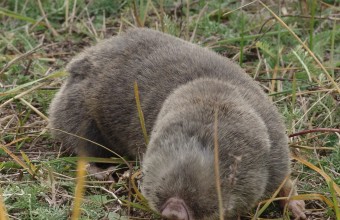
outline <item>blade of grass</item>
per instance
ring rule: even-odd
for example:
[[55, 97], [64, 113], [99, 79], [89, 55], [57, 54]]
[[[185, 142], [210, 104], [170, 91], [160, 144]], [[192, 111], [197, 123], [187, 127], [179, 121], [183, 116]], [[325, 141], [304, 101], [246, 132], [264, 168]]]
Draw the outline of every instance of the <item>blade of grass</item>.
[[135, 183], [135, 180], [138, 175], [141, 175], [142, 171], [141, 173], [141, 170], [140, 170], [136, 172], [131, 176], [132, 189], [133, 188], [137, 196], [142, 203], [146, 205], [147, 203], [146, 199], [145, 198], [138, 189], [138, 188]]
[[65, 23], [66, 29], [68, 27], [69, 13], [69, 7], [70, 1], [69, 0], [65, 0], [64, 5], [65, 3]]
[[295, 72], [293, 72], [293, 76], [291, 77], [293, 77], [292, 86], [292, 99], [291, 112], [293, 113], [295, 108], [296, 100], [296, 93], [297, 87], [296, 76]]
[[288, 30], [293, 36], [303, 47], [310, 55], [320, 67], [327, 77], [338, 91], [339, 94], [340, 92], [340, 87], [336, 81], [331, 77], [326, 69], [323, 65], [311, 50], [306, 45], [293, 31], [284, 21], [280, 18], [265, 4], [260, 0], [259, 0], [260, 4], [268, 10], [282, 26]]
[[331, 71], [332, 77], [334, 77], [334, 69], [336, 66], [334, 62], [334, 58], [335, 42], [336, 28], [337, 27], [336, 23], [337, 23], [335, 19], [333, 22], [333, 27], [331, 37], [331, 42], [330, 59], [330, 64], [332, 68]]
[[304, 159], [297, 156], [292, 155], [292, 158], [307, 166], [308, 167], [313, 170], [320, 174], [326, 181], [330, 183], [330, 186], [332, 186], [339, 197], [340, 195], [340, 189], [338, 185], [334, 182], [333, 182], [331, 177], [322, 170], [311, 163], [305, 160]]
[[[292, 200], [319, 200], [325, 203], [328, 207], [333, 208], [334, 208], [334, 206], [333, 202], [323, 195], [314, 193], [310, 193], [312, 194], [303, 194], [291, 196], [289, 199]], [[289, 198], [287, 197], [278, 197], [274, 198], [271, 198], [267, 200], [262, 200], [264, 201], [259, 202], [258, 206], [262, 206], [260, 205], [267, 203], [269, 200], [271, 204], [271, 202], [276, 201], [285, 200]], [[254, 216], [252, 219], [254, 220]], [[258, 214], [257, 216], [259, 216]]]
[[[57, 71], [42, 78], [32, 81], [29, 82], [18, 86], [5, 92], [0, 93], [0, 97], [3, 96], [9, 95], [18, 92], [20, 90], [30, 86], [41, 81], [42, 81], [53, 78], [57, 78], [62, 77], [67, 75], [68, 73], [64, 71]], [[3, 103], [0, 107], [0, 108], [3, 107], [4, 104]], [[22, 93], [27, 94], [27, 92], [25, 91]], [[18, 96], [21, 97], [23, 96], [19, 94]], [[32, 91], [34, 90], [30, 90], [28, 91]]]
[[46, 121], [49, 121], [48, 117], [43, 114], [43, 113], [33, 106], [28, 102], [24, 99], [23, 98], [19, 98], [20, 101], [26, 105], [35, 112]]
[[4, 150], [11, 158], [23, 168], [27, 170], [27, 172], [33, 176], [34, 176], [34, 172], [32, 172], [28, 166], [19, 158], [10, 150], [7, 147], [12, 145], [20, 141], [27, 139], [27, 137], [25, 138], [20, 138], [13, 141], [5, 145], [0, 144], [0, 149]]
[[[265, 201], [260, 202], [257, 209], [255, 214], [252, 219], [253, 220], [257, 220], [262, 213], [267, 209], [270, 204], [271, 203], [277, 199], [276, 197], [279, 193], [282, 188], [289, 179], [290, 178], [288, 175], [280, 185], [278, 188], [273, 194], [270, 199], [269, 199]], [[259, 207], [263, 204], [264, 204], [260, 210], [259, 211]]]
[[2, 191], [0, 189], [0, 220], [9, 220], [7, 213], [6, 208], [3, 201], [2, 195]]
[[51, 197], [52, 203], [53, 205], [57, 205], [57, 198], [56, 200], [57, 195], [55, 194], [57, 194], [56, 185], [57, 184], [54, 177], [53, 170], [49, 167], [47, 167], [48, 177], [47, 181], [49, 185], [49, 186], [51, 189]]
[[38, 50], [44, 45], [40, 44], [39, 45], [27, 52], [16, 57], [9, 62], [1, 69], [0, 74], [0, 75], [4, 73], [8, 68], [16, 62], [23, 59], [28, 56], [32, 54]]
[[77, 0], [74, 0], [72, 10], [71, 16], [70, 17], [69, 29], [68, 31], [70, 35], [72, 32], [72, 27], [74, 19], [76, 16]]
[[22, 156], [22, 157], [26, 163], [27, 164], [29, 165], [30, 169], [31, 170], [32, 170], [35, 175], [37, 173], [35, 172], [39, 169], [35, 166], [34, 165], [26, 154], [22, 151], [20, 151], [20, 152]]
[[77, 170], [77, 180], [75, 192], [75, 196], [73, 208], [72, 213], [71, 220], [77, 220], [80, 218], [81, 212], [81, 205], [83, 198], [85, 186], [85, 181], [86, 165], [87, 163], [85, 159], [81, 157], [80, 158], [78, 161]]
[[195, 28], [194, 29], [192, 34], [190, 38], [190, 42], [193, 42], [195, 37], [199, 22], [201, 18], [207, 9], [208, 8], [208, 4], [207, 2], [200, 12], [197, 19], [196, 20]]
[[188, 42], [189, 38], [189, 33], [190, 29], [189, 31], [190, 25], [190, 0], [186, 0], [186, 20], [185, 35], [185, 40], [187, 40]]
[[154, 211], [148, 207], [146, 207], [137, 203], [126, 201], [128, 200], [120, 200], [126, 204], [123, 205], [129, 205], [134, 208], [145, 211], [152, 212], [154, 213], [152, 214], [155, 214], [159, 216], [159, 213], [158, 213]]
[[132, 1], [133, 7], [133, 13], [135, 21], [138, 27], [143, 27], [142, 22], [139, 15], [138, 14], [137, 9], [137, 5], [136, 0], [134, 0]]
[[[22, 15], [6, 9], [0, 7], [0, 14], [10, 17], [20, 20], [21, 20], [25, 21], [29, 23], [36, 24], [38, 21], [32, 18], [28, 17], [26, 17]], [[39, 24], [44, 26], [46, 25], [42, 22], [39, 22]]]
[[[233, 38], [221, 40], [214, 43], [214, 44], [209, 47], [212, 48], [215, 46], [218, 46], [226, 44], [228, 44], [240, 41], [243, 39], [240, 37], [236, 37], [238, 38]], [[256, 34], [248, 35], [243, 37], [244, 40], [252, 40], [263, 36], [264, 34], [262, 33], [260, 34]], [[277, 35], [278, 33], [278, 31], [272, 31], [270, 32], [266, 32], [265, 35], [268, 36]], [[286, 30], [282, 30], [281, 33], [285, 33], [289, 31]]]
[[144, 117], [141, 106], [140, 101], [138, 86], [137, 82], [135, 82], [134, 85], [134, 90], [136, 103], [138, 114], [140, 121], [141, 127], [143, 134], [146, 145], [148, 145], [149, 141], [149, 140], [146, 129]]
[[329, 93], [327, 93], [321, 97], [310, 106], [307, 110], [300, 118], [293, 126], [294, 127], [295, 127], [300, 123], [303, 121], [303, 120], [311, 110], [321, 102], [325, 97], [329, 95]]
[[331, 182], [327, 182], [328, 186], [329, 187], [332, 198], [333, 204], [333, 209], [336, 215], [336, 219], [340, 219], [340, 212], [338, 204], [338, 199], [334, 191], [334, 187], [333, 187], [334, 185], [332, 180]]
[[220, 220], [224, 220], [224, 212], [222, 196], [221, 183], [220, 177], [219, 162], [219, 152], [218, 147], [219, 149], [218, 142], [218, 108], [215, 108], [214, 127], [214, 164], [215, 180], [217, 193], [218, 197], [219, 217]]
[[[102, 163], [119, 164], [125, 164], [126, 162], [120, 158], [106, 158], [88, 157], [83, 157], [86, 161], [96, 163]], [[78, 162], [79, 157], [62, 157], [54, 160], [50, 160], [46, 163], [58, 163], [61, 161], [65, 161], [76, 164], [75, 163], [77, 160]], [[130, 161], [133, 162], [135, 161]], [[128, 162], [130, 162], [129, 160]]]
[[223, 16], [225, 16], [234, 12], [248, 6], [258, 1], [259, 0], [255, 0], [251, 2], [243, 5], [235, 9], [223, 14]]
[[292, 52], [297, 58], [305, 70], [308, 76], [310, 82], [312, 82], [312, 79], [311, 74], [307, 66], [302, 59], [296, 52], [296, 51], [293, 50]]
[[[6, 101], [2, 104], [1, 103], [0, 108], [2, 108], [8, 104], [12, 102], [16, 99], [18, 99], [28, 94], [45, 85], [46, 85], [46, 83], [42, 83], [25, 91]], [[0, 92], [0, 96], [2, 95]]]
[[316, 3], [316, 0], [312, 0], [311, 7], [311, 17], [310, 21], [309, 38], [309, 48], [313, 51], [314, 44], [313, 39], [314, 34], [315, 20]]
[[242, 68], [243, 64], [243, 52], [244, 54], [243, 50], [245, 45], [244, 35], [245, 35], [244, 27], [245, 29], [245, 22], [244, 13], [245, 12], [241, 11], [241, 25], [240, 23], [241, 28], [241, 32], [240, 49], [239, 63]]
[[58, 33], [52, 26], [49, 22], [49, 21], [45, 12], [42, 5], [41, 0], [37, 0], [40, 11], [45, 21], [46, 25], [51, 32], [54, 37], [58, 37], [59, 35]]

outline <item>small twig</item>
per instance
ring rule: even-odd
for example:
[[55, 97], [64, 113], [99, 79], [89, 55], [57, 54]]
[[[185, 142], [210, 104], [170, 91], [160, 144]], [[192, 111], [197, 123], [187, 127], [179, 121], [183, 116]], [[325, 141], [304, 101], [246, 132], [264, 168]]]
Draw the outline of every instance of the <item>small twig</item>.
[[332, 128], [314, 128], [316, 129], [311, 129], [305, 130], [291, 134], [289, 136], [290, 138], [293, 137], [302, 135], [310, 133], [321, 132], [335, 132], [340, 134], [340, 129]]
[[44, 19], [46, 23], [46, 25], [48, 28], [52, 33], [54, 37], [55, 37], [59, 36], [58, 32], [52, 27], [48, 20], [45, 12], [43, 8], [42, 4], [40, 0], [38, 0], [38, 5], [42, 15], [43, 15]]

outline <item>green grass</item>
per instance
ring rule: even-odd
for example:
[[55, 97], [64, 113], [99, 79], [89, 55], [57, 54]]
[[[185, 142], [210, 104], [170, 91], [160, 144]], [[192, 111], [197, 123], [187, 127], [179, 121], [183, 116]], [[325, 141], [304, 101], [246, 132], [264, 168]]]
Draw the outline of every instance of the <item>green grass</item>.
[[[105, 0], [99, 1], [69, 0], [41, 1], [42, 8], [38, 7], [37, 0], [5, 0], [0, 2], [0, 186], [0, 190], [7, 212], [11, 219], [68, 219], [72, 214], [72, 208], [75, 201], [76, 171], [76, 159], [62, 151], [61, 144], [54, 141], [45, 130], [47, 111], [50, 102], [66, 75], [63, 71], [66, 64], [72, 57], [84, 48], [133, 26], [143, 26], [157, 29], [187, 40], [192, 39], [194, 43], [207, 47], [241, 64], [244, 69], [260, 83], [262, 87], [279, 109], [285, 120], [288, 134], [308, 129], [317, 129], [312, 133], [298, 136], [290, 139], [291, 150], [293, 154], [310, 162], [329, 176], [335, 184], [340, 185], [340, 133], [328, 132], [324, 133], [318, 132], [317, 128], [340, 128], [340, 95], [337, 87], [340, 83], [340, 23], [335, 19], [339, 11], [340, 4], [338, 0], [318, 1], [313, 0], [301, 1], [288, 1], [280, 7], [268, 5], [280, 19], [275, 18], [265, 7], [257, 2], [242, 8], [239, 1], [224, 1], [218, 0], [180, 1], [184, 4], [176, 5], [171, 0]], [[132, 189], [129, 203], [129, 184], [124, 175], [125, 165], [120, 163], [118, 169], [116, 183], [99, 181], [91, 177], [86, 179], [84, 196], [81, 207], [81, 219], [118, 219], [139, 218], [152, 219], [159, 218], [145, 204], [144, 200]], [[299, 193], [304, 195], [321, 194], [337, 206], [340, 195], [321, 175], [311, 168], [293, 160], [292, 174], [297, 180]], [[306, 201], [309, 219], [336, 219], [340, 210], [316, 199]], [[265, 220], [284, 216], [278, 208], [270, 206], [261, 217]], [[311, 50], [314, 56], [321, 62], [321, 67], [303, 47], [290, 31], [294, 32]], [[132, 163], [134, 174], [139, 168], [139, 163]], [[137, 184], [141, 175], [136, 175], [134, 180]], [[281, 20], [290, 28], [282, 26]], [[330, 77], [323, 71], [324, 66]], [[251, 214], [244, 219], [252, 219]], [[13, 154], [19, 158], [8, 155]]]

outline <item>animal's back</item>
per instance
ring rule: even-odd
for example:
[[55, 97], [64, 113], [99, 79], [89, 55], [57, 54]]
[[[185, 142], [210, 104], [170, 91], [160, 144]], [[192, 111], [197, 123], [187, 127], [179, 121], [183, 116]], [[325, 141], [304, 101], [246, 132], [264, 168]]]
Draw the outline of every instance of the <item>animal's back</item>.
[[[84, 112], [85, 117], [74, 116], [76, 121], [80, 119], [99, 130], [87, 136], [99, 137], [95, 140], [109, 147], [120, 154], [135, 156], [140, 151], [145, 152], [144, 141], [137, 112], [133, 86], [136, 81], [138, 85], [142, 108], [148, 133], [150, 134], [158, 113], [164, 101], [175, 88], [197, 78], [213, 78], [225, 81], [235, 86], [242, 97], [254, 110], [264, 122], [267, 127], [271, 144], [270, 159], [268, 168], [272, 180], [267, 187], [268, 191], [272, 191], [289, 171], [288, 164], [288, 153], [287, 142], [280, 117], [276, 110], [260, 88], [240, 67], [229, 60], [218, 55], [211, 51], [168, 35], [147, 29], [133, 29], [124, 34], [107, 40], [94, 47], [88, 49], [77, 57], [69, 64], [67, 69], [71, 75], [64, 90], [71, 98], [78, 89], [81, 94], [78, 107]], [[54, 123], [58, 118], [52, 109], [52, 126], [56, 124], [61, 128], [67, 130], [62, 124], [62, 122]], [[76, 115], [74, 111], [79, 110], [69, 110], [71, 115]], [[83, 135], [87, 135], [87, 130]]]

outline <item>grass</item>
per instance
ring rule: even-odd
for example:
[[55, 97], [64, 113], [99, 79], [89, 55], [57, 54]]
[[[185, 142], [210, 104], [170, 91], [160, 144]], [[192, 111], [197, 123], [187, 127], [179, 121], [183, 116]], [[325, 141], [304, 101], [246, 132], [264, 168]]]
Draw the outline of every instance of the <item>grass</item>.
[[[308, 129], [312, 131], [289, 139], [293, 159], [292, 174], [296, 179], [300, 197], [307, 203], [307, 213], [310, 219], [339, 219], [340, 149], [340, 133], [335, 131], [340, 128], [340, 52], [340, 24], [336, 16], [340, 10], [340, 4], [338, 0], [318, 1], [314, 0], [286, 1], [284, 5], [271, 5], [269, 1], [257, 1], [242, 7], [238, 1], [209, 0], [181, 1], [176, 4], [169, 0], [112, 0], [90, 1], [76, 0], [33, 1], [5, 0], [0, 2], [0, 186], [0, 219], [6, 219], [6, 212], [10, 219], [66, 219], [80, 215], [79, 219], [155, 219], [159, 216], [150, 210], [138, 189], [140, 174], [139, 163], [130, 161], [131, 167], [127, 167], [123, 161], [117, 161], [115, 182], [99, 181], [88, 175], [83, 183], [76, 180], [83, 180], [77, 169], [77, 158], [64, 153], [60, 143], [54, 141], [45, 128], [47, 124], [47, 110], [51, 100], [67, 75], [63, 70], [70, 58], [84, 48], [133, 26], [143, 26], [160, 30], [209, 48], [239, 63], [262, 87], [279, 109], [285, 121], [288, 135]], [[265, 208], [260, 207], [262, 220], [288, 216], [264, 201]], [[123, 170], [130, 170], [133, 180], [131, 185]], [[244, 219], [252, 219], [255, 210]], [[78, 185], [86, 187], [84, 193]]]

